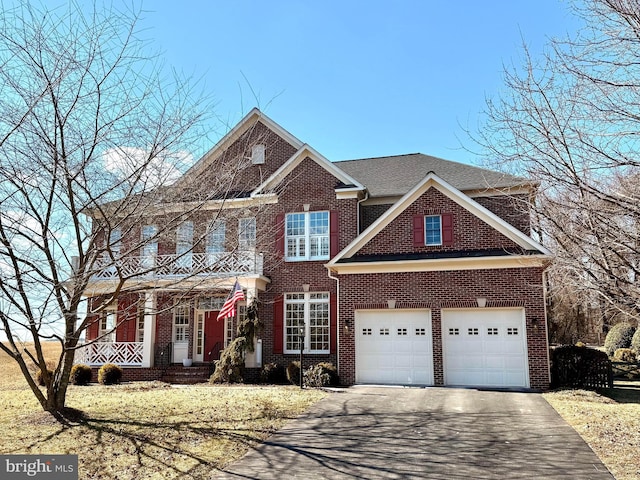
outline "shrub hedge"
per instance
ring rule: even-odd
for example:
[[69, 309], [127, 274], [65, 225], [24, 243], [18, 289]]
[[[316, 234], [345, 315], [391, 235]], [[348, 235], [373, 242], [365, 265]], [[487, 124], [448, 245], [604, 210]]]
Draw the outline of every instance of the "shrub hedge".
[[640, 328], [637, 328], [632, 338], [631, 345], [631, 347], [639, 357], [640, 355]]
[[92, 378], [92, 372], [91, 368], [87, 365], [83, 364], [77, 364], [72, 367], [70, 375], [70, 379], [72, 384], [82, 386], [86, 386], [91, 382]]
[[102, 366], [98, 371], [98, 383], [105, 385], [111, 385], [120, 383], [123, 375], [122, 369], [117, 365], [111, 363], [107, 363]]
[[621, 362], [636, 363], [636, 355], [634, 351], [630, 348], [618, 348], [614, 353], [613, 357], [614, 361]]
[[636, 328], [628, 323], [623, 322], [615, 325], [611, 328], [606, 337], [604, 347], [606, 353], [611, 357], [618, 348], [629, 348], [631, 344]]

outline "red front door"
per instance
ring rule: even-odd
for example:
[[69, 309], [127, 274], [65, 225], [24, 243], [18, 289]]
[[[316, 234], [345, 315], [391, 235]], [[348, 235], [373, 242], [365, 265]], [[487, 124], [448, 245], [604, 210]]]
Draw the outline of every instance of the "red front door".
[[224, 349], [225, 319], [217, 320], [218, 311], [209, 311], [205, 313], [204, 342], [204, 361], [209, 362], [220, 359], [220, 351]]

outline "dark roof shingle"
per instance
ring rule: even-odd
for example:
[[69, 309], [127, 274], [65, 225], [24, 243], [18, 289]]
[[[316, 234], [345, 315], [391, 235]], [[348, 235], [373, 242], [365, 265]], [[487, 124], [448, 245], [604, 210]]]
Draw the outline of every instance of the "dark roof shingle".
[[517, 186], [532, 185], [527, 179], [474, 166], [443, 159], [418, 153], [402, 155], [342, 161], [335, 162], [337, 166], [364, 185], [368, 190], [371, 197], [401, 196], [408, 192], [430, 172], [434, 173], [452, 186], [462, 191], [496, 188], [500, 189]]

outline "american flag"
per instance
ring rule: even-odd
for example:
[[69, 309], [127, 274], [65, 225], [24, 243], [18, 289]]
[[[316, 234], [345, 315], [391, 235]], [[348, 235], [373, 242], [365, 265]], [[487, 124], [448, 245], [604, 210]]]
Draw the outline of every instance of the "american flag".
[[217, 317], [218, 321], [222, 319], [230, 317], [234, 317], [236, 313], [236, 304], [237, 302], [245, 299], [243, 291], [237, 280], [233, 288], [222, 307]]

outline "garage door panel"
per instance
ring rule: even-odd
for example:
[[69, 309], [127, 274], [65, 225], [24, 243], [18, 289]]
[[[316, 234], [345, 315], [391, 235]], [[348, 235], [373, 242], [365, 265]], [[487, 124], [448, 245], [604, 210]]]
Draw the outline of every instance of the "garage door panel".
[[430, 312], [425, 310], [415, 310], [397, 311], [382, 310], [380, 311], [357, 311], [355, 319], [356, 345], [356, 383], [405, 384], [433, 384], [433, 361]]
[[490, 386], [528, 386], [528, 372], [526, 339], [524, 333], [524, 309], [483, 309], [442, 310], [443, 356], [445, 383], [449, 385]]

